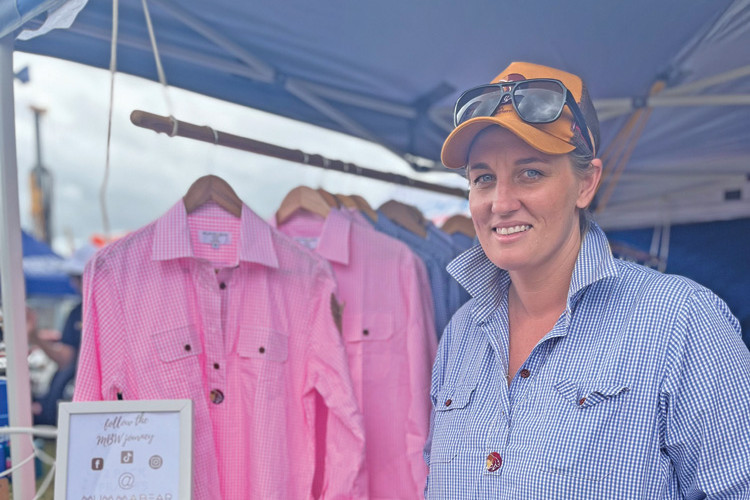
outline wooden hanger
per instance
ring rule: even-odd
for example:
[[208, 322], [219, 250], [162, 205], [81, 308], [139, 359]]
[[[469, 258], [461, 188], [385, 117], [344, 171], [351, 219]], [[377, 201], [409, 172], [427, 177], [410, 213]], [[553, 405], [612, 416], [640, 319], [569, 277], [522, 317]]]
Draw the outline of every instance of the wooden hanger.
[[340, 208], [340, 203], [336, 196], [325, 190], [319, 187], [316, 191], [321, 195], [328, 205], [329, 207], [334, 208]]
[[379, 207], [379, 210], [389, 219], [424, 239], [427, 235], [426, 228], [426, 222], [420, 211], [414, 207], [394, 200], [390, 200]]
[[327, 217], [331, 208], [321, 193], [307, 186], [298, 186], [290, 191], [283, 200], [276, 214], [277, 225], [281, 225], [290, 218], [292, 214], [298, 210], [304, 210], [322, 217]]
[[354, 201], [350, 196], [338, 193], [334, 195], [339, 202], [341, 206], [350, 209], [358, 210], [358, 207]]
[[465, 235], [473, 239], [476, 235], [472, 219], [464, 215], [457, 214], [448, 218], [441, 227], [443, 231], [449, 234], [460, 233]]
[[358, 209], [373, 221], [377, 221], [378, 217], [377, 213], [363, 197], [359, 195], [350, 195], [350, 197], [356, 204]]
[[183, 201], [187, 214], [191, 213], [201, 206], [210, 201], [215, 202], [225, 210], [236, 217], [240, 218], [242, 210], [242, 202], [230, 185], [226, 181], [219, 177], [214, 175], [207, 175], [199, 178], [193, 183], [183, 197]]
[[377, 221], [378, 214], [369, 204], [364, 198], [358, 195], [350, 195], [336, 194], [336, 196], [345, 208], [359, 211], [364, 213], [371, 221]]

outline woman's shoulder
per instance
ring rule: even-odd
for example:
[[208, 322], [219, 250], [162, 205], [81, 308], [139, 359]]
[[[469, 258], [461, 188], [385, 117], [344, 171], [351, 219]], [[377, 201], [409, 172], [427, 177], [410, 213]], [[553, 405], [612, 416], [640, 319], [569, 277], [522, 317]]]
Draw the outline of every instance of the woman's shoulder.
[[680, 275], [668, 274], [639, 264], [617, 259], [615, 260], [618, 271], [616, 280], [610, 281], [611, 285], [625, 293], [637, 293], [640, 297], [677, 299], [688, 297], [697, 293], [713, 293], [706, 287], [689, 278]]

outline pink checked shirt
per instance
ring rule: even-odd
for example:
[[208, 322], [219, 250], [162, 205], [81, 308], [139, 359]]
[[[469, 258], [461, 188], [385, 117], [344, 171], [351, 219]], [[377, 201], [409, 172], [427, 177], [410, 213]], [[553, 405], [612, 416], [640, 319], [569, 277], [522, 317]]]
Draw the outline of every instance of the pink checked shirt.
[[365, 422], [366, 454], [365, 464], [370, 499], [423, 499], [427, 470], [422, 453], [428, 433], [431, 405], [429, 397], [431, 369], [437, 347], [432, 310], [425, 308], [432, 299], [424, 300], [424, 294], [430, 288], [421, 281], [426, 275], [421, 261], [403, 244], [366, 226], [357, 223], [337, 210], [332, 210], [325, 220], [306, 211], [299, 211], [278, 228], [330, 262], [336, 277], [340, 299], [343, 303], [343, 333], [353, 385]]
[[357, 482], [363, 463], [363, 423], [350, 382], [346, 353], [332, 316], [331, 299], [336, 287], [326, 262], [313, 257], [263, 221], [244, 205], [239, 220], [210, 203], [188, 216], [181, 201], [161, 218], [101, 250], [88, 265], [84, 277], [84, 325], [75, 400], [114, 400], [120, 392], [124, 399], [192, 399], [194, 403], [194, 467], [193, 490], [195, 499], [310, 499], [315, 465], [315, 400], [320, 397], [329, 411], [321, 498], [364, 498], [366, 486]]

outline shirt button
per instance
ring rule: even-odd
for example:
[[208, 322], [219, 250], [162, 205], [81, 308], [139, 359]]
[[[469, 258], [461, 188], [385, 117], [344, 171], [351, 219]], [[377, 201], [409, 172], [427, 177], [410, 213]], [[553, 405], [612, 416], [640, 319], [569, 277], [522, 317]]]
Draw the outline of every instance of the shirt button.
[[192, 349], [190, 344], [186, 344], [184, 347], [184, 350], [188, 352], [192, 351], [190, 350]]
[[226, 288], [226, 284], [223, 282], [222, 281], [219, 285], [220, 289], [224, 290]]
[[502, 459], [498, 452], [492, 452], [487, 456], [486, 463], [486, 468], [488, 472], [495, 472], [500, 468], [502, 463]]
[[583, 405], [586, 401], [586, 398], [584, 397], [580, 399], [578, 403], [579, 405]]
[[444, 404], [445, 404], [446, 407], [448, 407], [452, 404], [452, 400], [451, 399], [447, 399], [449, 400], [446, 400]]
[[214, 363], [213, 366], [213, 368], [218, 370], [220, 367], [219, 363]]
[[364, 329], [363, 331], [363, 335], [367, 336], [369, 335], [369, 331], [368, 329]]
[[263, 354], [265, 353], [265, 349], [262, 345], [261, 348], [260, 346], [258, 350], [259, 352], [259, 353]]
[[525, 379], [526, 377], [527, 379], [530, 375], [530, 371], [527, 369], [522, 369], [520, 372], [520, 376]]
[[214, 389], [210, 391], [210, 396], [211, 402], [215, 404], [219, 404], [223, 402], [224, 398], [224, 396], [223, 392], [217, 389]]

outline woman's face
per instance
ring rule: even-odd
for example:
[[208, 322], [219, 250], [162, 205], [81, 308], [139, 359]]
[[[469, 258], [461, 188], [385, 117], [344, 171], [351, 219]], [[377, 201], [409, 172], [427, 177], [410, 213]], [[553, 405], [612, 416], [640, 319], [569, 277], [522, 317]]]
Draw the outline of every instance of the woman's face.
[[581, 178], [577, 176], [568, 155], [549, 155], [539, 152], [512, 133], [501, 127], [490, 127], [478, 135], [470, 149], [467, 170], [470, 187], [470, 209], [478, 238], [488, 258], [497, 266], [511, 272], [529, 270], [535, 272], [550, 271], [579, 251], [580, 235], [578, 210], [587, 207], [594, 195], [599, 176], [601, 163], [594, 159], [596, 166], [593, 174]]

